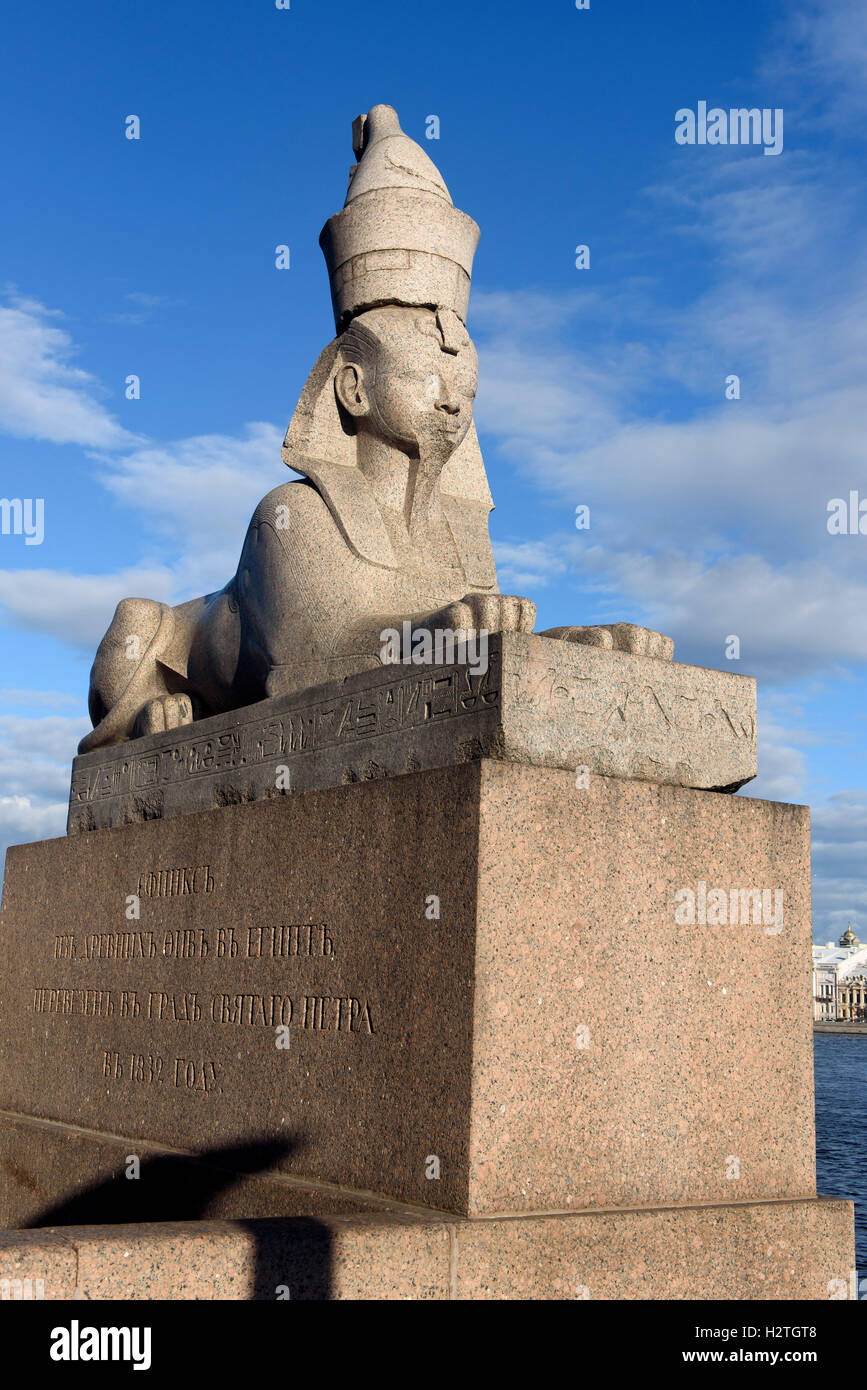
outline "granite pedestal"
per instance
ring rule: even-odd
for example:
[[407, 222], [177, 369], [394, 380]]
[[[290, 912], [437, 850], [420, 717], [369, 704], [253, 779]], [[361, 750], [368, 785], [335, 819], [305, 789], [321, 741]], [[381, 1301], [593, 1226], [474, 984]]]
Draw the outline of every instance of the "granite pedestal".
[[809, 949], [810, 921], [809, 829], [807, 809], [632, 779], [627, 780], [485, 758], [450, 766], [103, 830], [9, 850], [2, 912], [0, 1212], [6, 1226], [276, 1217], [360, 1220], [409, 1223], [411, 1242], [455, 1217], [484, 1258], [490, 1296], [531, 1296], [543, 1238], [586, 1250], [578, 1285], [618, 1298], [616, 1273], [588, 1213], [676, 1244], [697, 1220], [696, 1260], [708, 1262], [691, 1295], [658, 1254], [639, 1283], [645, 1297], [708, 1297], [722, 1260], [731, 1296], [754, 1297], [769, 1222], [785, 1222], [784, 1261], [765, 1266], [776, 1296], [813, 1297], [828, 1268], [852, 1269], [852, 1222], [815, 1196]]

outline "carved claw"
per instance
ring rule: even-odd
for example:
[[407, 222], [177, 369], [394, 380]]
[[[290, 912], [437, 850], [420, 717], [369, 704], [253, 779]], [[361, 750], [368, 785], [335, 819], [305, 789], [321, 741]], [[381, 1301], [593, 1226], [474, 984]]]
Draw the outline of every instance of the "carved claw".
[[193, 722], [193, 713], [192, 702], [189, 696], [185, 694], [165, 696], [150, 700], [142, 709], [137, 717], [134, 734], [136, 737], [151, 733], [167, 731]]
[[611, 650], [617, 650], [633, 655], [641, 655], [663, 660], [673, 660], [674, 644], [672, 639], [654, 630], [627, 623], [616, 623], [607, 625], [558, 627], [547, 630], [539, 635], [551, 638]]
[[446, 625], [458, 629], [497, 632], [532, 632], [536, 615], [535, 605], [531, 600], [521, 597], [498, 594], [470, 593], [458, 602], [450, 605], [444, 611], [448, 618]]

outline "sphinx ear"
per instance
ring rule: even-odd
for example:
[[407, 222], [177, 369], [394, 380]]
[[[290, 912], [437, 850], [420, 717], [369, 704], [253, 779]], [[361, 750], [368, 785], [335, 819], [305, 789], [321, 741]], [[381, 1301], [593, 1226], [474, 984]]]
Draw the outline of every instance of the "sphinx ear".
[[339, 404], [351, 415], [357, 418], [367, 416], [370, 412], [370, 405], [362, 368], [355, 364], [346, 364], [339, 369], [335, 377], [335, 391]]

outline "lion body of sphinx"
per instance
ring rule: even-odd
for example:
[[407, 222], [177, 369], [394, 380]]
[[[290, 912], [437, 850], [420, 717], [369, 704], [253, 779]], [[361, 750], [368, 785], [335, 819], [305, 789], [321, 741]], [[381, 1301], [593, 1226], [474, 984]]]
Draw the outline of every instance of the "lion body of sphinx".
[[326, 499], [310, 481], [301, 479], [280, 485], [262, 499], [249, 524], [236, 574], [222, 590], [172, 607], [151, 599], [123, 599], [98, 649], [91, 674], [90, 715], [96, 727], [81, 743], [80, 751], [130, 739], [138, 735], [343, 678], [379, 665], [383, 631], [407, 619], [421, 625], [439, 610], [471, 593], [497, 593], [493, 555], [488, 541], [488, 583], [478, 583], [478, 564], [469, 565], [457, 538], [456, 507], [444, 508], [426, 547], [408, 545], [398, 517], [376, 508], [392, 550], [393, 564], [376, 563], [358, 552]]

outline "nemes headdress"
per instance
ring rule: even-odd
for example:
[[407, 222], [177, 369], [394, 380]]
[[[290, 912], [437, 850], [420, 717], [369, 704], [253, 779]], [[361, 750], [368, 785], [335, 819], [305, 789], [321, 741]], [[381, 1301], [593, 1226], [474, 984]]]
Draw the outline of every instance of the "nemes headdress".
[[319, 238], [328, 268], [336, 329], [340, 333], [352, 317], [366, 310], [387, 304], [450, 309], [466, 322], [472, 264], [480, 233], [476, 222], [455, 207], [443, 179], [427, 154], [401, 130], [397, 112], [389, 105], [377, 105], [353, 122], [353, 147], [358, 162], [350, 171], [349, 187], [343, 210], [328, 220]]
[[[391, 568], [398, 565], [388, 534], [356, 459], [356, 439], [340, 418], [333, 384], [341, 363], [341, 346], [352, 338], [346, 331], [358, 314], [391, 305], [432, 310], [444, 333], [449, 333], [452, 313], [465, 325], [473, 258], [480, 234], [477, 223], [455, 207], [438, 170], [421, 148], [402, 132], [395, 109], [379, 104], [353, 122], [353, 148], [359, 162], [352, 167], [345, 207], [325, 224], [319, 239], [328, 268], [337, 336], [321, 353], [300, 396], [281, 451], [285, 464], [309, 478], [326, 501], [351, 550], [369, 562]], [[440, 481], [442, 503], [468, 578], [478, 588], [494, 588], [497, 580], [488, 532], [488, 516], [493, 505], [474, 424], [445, 466]]]

